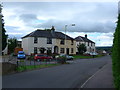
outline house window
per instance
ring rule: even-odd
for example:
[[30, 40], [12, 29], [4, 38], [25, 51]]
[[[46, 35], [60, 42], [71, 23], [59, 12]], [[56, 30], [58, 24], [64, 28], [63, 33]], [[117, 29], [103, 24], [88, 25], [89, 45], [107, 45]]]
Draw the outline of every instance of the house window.
[[48, 55], [52, 53], [52, 48], [51, 47], [47, 47], [47, 53]]
[[61, 48], [60, 51], [60, 53], [64, 53], [64, 48]]
[[37, 47], [34, 47], [34, 54], [37, 54]]
[[88, 45], [89, 47], [89, 43], [88, 41]]
[[34, 43], [37, 43], [38, 42], [38, 38], [36, 37], [34, 37]]
[[65, 41], [64, 39], [61, 39], [60, 44], [64, 45]]
[[72, 47], [71, 49], [71, 53], [73, 53], [74, 49]]
[[47, 38], [47, 44], [52, 44], [52, 38]]

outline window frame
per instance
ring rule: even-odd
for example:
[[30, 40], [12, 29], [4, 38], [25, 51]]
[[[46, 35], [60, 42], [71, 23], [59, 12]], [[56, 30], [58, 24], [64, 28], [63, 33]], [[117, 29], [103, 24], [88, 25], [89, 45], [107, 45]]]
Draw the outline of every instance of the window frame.
[[71, 53], [74, 53], [74, 48], [71, 48]]
[[60, 43], [61, 45], [65, 45], [65, 39], [61, 39]]
[[37, 48], [38, 49], [39, 48], [35, 47], [34, 48], [34, 54], [37, 54], [38, 52]]
[[38, 43], [38, 37], [34, 37], [34, 43]]
[[52, 44], [52, 38], [47, 38], [47, 44]]
[[65, 48], [60, 48], [60, 53], [65, 53]]

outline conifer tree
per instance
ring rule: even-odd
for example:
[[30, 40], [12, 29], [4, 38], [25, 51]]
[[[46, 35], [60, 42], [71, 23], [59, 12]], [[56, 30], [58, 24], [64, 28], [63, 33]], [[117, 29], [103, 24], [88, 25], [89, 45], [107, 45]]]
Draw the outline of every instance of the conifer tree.
[[7, 37], [9, 37], [5, 34], [6, 32], [6, 31], [4, 27], [4, 22], [2, 12], [2, 5], [0, 3], [0, 21], [2, 33], [2, 49], [3, 51], [6, 47], [7, 43]]

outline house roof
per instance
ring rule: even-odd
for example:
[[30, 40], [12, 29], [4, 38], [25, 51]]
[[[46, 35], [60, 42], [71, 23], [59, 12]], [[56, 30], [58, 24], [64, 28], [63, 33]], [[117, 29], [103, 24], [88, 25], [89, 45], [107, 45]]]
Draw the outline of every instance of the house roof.
[[[43, 30], [38, 29], [34, 31], [29, 34], [25, 35], [27, 36], [22, 37], [22, 39], [28, 37], [43, 37], [52, 38], [65, 39], [65, 34], [61, 32], [57, 32], [53, 30], [49, 29]], [[75, 40], [73, 38], [67, 35], [66, 34], [66, 39], [71, 40]]]
[[87, 42], [96, 43], [85, 37], [79, 36], [75, 38], [76, 41], [80, 41]]

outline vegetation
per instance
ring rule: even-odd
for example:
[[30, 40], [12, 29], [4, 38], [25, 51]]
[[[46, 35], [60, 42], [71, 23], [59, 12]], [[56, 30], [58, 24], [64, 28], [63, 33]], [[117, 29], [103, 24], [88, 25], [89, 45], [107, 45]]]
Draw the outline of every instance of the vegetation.
[[114, 35], [113, 45], [112, 52], [112, 57], [113, 71], [114, 80], [115, 88], [117, 88], [119, 90], [120, 90], [120, 15], [119, 13], [117, 25]]
[[[73, 55], [74, 59], [84, 59], [93, 58], [93, 56], [88, 55], [90, 56], [80, 55], [74, 55], [74, 57]], [[104, 55], [96, 55], [94, 58], [102, 57]]]
[[80, 44], [77, 46], [78, 52], [78, 54], [84, 54], [82, 53], [86, 52], [86, 48], [85, 44]]
[[21, 71], [19, 72], [27, 70], [31, 70], [39, 68], [44, 68], [54, 66], [61, 65], [59, 64], [44, 64], [40, 65], [37, 65], [33, 66], [35, 65], [25, 66], [21, 66], [17, 67], [17, 71]]
[[[4, 34], [6, 33], [6, 31], [4, 27], [4, 23], [3, 16], [1, 12], [2, 12], [2, 5], [0, 3], [0, 24], [2, 24], [2, 50], [4, 50], [6, 48], [7, 44], [7, 39], [8, 35]], [[0, 28], [1, 28], [1, 27], [0, 26]]]
[[62, 64], [66, 64], [66, 62], [67, 58], [64, 56], [60, 56], [57, 58], [57, 62]]
[[9, 38], [8, 41], [8, 51], [9, 53], [13, 53], [15, 48], [16, 48], [17, 44], [17, 40], [14, 36], [14, 38]]

